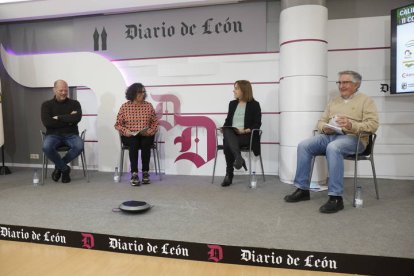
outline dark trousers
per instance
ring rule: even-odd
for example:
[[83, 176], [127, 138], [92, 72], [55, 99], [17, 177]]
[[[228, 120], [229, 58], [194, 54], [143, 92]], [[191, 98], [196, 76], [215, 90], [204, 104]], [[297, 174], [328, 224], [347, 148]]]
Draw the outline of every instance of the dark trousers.
[[231, 128], [223, 128], [223, 141], [224, 151], [226, 162], [226, 174], [232, 175], [234, 170], [233, 164], [236, 158], [241, 155], [240, 148], [244, 146], [249, 146], [250, 140], [250, 134], [238, 134]]
[[139, 155], [138, 151], [141, 150], [141, 155], [142, 171], [149, 171], [149, 165], [151, 153], [151, 149], [154, 142], [154, 136], [142, 136], [138, 135], [136, 136], [127, 137], [125, 136], [121, 136], [122, 143], [129, 147], [129, 156], [131, 168], [131, 172], [138, 172], [138, 155]]

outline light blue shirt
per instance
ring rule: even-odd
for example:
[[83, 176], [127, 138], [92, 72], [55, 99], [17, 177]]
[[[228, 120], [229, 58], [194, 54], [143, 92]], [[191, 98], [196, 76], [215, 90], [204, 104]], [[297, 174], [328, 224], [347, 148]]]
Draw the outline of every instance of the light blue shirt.
[[238, 104], [233, 117], [232, 126], [237, 128], [241, 128], [244, 129], [244, 120], [245, 116], [246, 104], [242, 105], [240, 103]]

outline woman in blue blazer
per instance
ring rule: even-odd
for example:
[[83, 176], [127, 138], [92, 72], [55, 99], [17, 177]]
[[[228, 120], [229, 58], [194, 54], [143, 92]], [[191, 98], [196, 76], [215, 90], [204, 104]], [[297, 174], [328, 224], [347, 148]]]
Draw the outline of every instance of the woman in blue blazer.
[[[259, 129], [261, 125], [261, 111], [260, 104], [253, 97], [253, 93], [251, 83], [246, 80], [239, 80], [234, 83], [234, 89], [233, 91], [235, 99], [229, 103], [228, 114], [222, 129], [224, 138], [223, 143], [226, 162], [226, 175], [221, 185], [223, 187], [231, 185], [232, 183], [234, 168], [239, 169], [243, 166], [246, 171], [247, 169], [245, 162], [241, 155], [240, 147], [249, 145], [251, 133], [253, 129]], [[256, 156], [260, 154], [260, 140], [259, 133], [255, 132], [253, 137], [252, 150]]]

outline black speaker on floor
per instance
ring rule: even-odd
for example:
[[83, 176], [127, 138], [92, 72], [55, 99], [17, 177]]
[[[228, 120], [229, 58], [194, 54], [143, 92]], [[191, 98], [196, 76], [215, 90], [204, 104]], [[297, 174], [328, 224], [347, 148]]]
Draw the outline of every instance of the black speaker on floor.
[[152, 208], [152, 206], [146, 202], [142, 201], [138, 201], [130, 200], [131, 201], [126, 201], [119, 205], [119, 210], [120, 210], [127, 213], [142, 213], [147, 211]]

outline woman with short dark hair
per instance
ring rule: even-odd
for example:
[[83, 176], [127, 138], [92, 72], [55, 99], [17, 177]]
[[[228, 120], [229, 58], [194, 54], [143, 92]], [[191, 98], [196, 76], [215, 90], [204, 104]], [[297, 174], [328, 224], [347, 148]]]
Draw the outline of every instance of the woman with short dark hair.
[[146, 88], [140, 83], [135, 83], [126, 88], [125, 96], [128, 101], [121, 106], [118, 113], [115, 125], [115, 129], [119, 131], [122, 143], [129, 147], [129, 156], [131, 167], [131, 180], [130, 182], [132, 186], [139, 186], [141, 183], [138, 174], [138, 151], [141, 150], [142, 176], [142, 184], [150, 184], [149, 171], [149, 165], [151, 153], [151, 148], [154, 142], [154, 136], [157, 131], [159, 123], [154, 109], [151, 103], [145, 101], [146, 97]]

